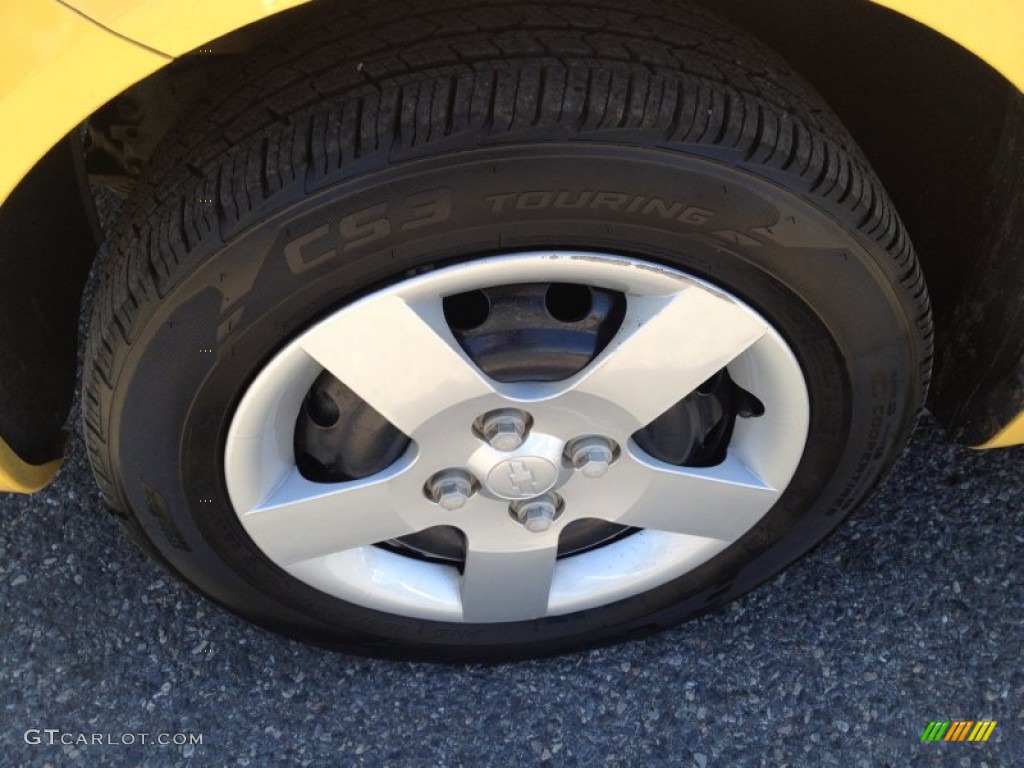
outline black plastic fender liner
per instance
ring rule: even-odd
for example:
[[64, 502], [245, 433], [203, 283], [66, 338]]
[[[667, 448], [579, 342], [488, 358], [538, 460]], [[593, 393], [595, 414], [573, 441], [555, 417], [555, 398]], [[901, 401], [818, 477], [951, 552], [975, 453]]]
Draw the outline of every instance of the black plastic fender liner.
[[1015, 443], [1014, 439], [992, 440], [1024, 411], [1024, 94], [1017, 93], [1011, 100], [997, 154], [990, 170], [993, 190], [988, 197], [985, 234], [976, 251], [978, 255], [947, 321], [939, 324], [936, 345], [935, 371], [929, 406], [956, 442], [983, 447], [996, 447]]
[[0, 207], [0, 437], [24, 463], [38, 466], [62, 458], [66, 439], [64, 427], [72, 401], [77, 367], [76, 356], [81, 297], [101, 237], [92, 201], [85, 183], [77, 137], [74, 131], [46, 154]]

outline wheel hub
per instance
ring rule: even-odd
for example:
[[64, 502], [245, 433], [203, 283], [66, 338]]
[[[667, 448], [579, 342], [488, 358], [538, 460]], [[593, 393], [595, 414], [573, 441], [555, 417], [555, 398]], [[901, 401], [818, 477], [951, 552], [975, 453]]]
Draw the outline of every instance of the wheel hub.
[[487, 474], [485, 483], [487, 490], [494, 495], [504, 499], [512, 500], [529, 499], [540, 495], [555, 487], [560, 473], [556, 465], [544, 457], [531, 455], [524, 455], [499, 461]]
[[[457, 342], [483, 372], [501, 382], [562, 381], [586, 367], [607, 345], [621, 325], [625, 312], [625, 297], [621, 292], [569, 283], [530, 283], [493, 286], [447, 296], [443, 303], [445, 318]], [[392, 464], [410, 445], [409, 439], [329, 372], [322, 373], [307, 395], [296, 426], [295, 449], [300, 472], [317, 482], [337, 482], [371, 476]], [[576, 463], [586, 477], [596, 477], [608, 468], [582, 452], [578, 459], [571, 452], [562, 454], [567, 442], [551, 436], [530, 441], [530, 415], [518, 409], [500, 409], [479, 415], [473, 426], [474, 433], [498, 451], [515, 453], [514, 457], [482, 452], [473, 467], [487, 494], [510, 501], [534, 498], [555, 487], [565, 466]], [[680, 466], [707, 466], [721, 462], [738, 408], [738, 390], [724, 371], [634, 436], [643, 449], [658, 459]], [[464, 561], [464, 539], [455, 528], [440, 525], [422, 532], [380, 544], [393, 550], [433, 560]], [[565, 530], [559, 544], [559, 557], [570, 556], [616, 540], [632, 532], [629, 528], [594, 520], [580, 520]]]

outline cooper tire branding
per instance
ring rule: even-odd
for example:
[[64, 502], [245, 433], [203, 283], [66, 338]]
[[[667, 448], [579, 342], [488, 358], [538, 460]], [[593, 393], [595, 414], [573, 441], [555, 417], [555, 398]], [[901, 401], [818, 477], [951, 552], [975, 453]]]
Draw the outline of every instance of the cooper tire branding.
[[396, 204], [382, 203], [370, 206], [343, 217], [334, 225], [324, 224], [289, 241], [283, 247], [285, 259], [293, 274], [300, 275], [337, 257], [339, 253], [344, 253], [371, 245], [388, 237], [394, 232], [408, 232], [444, 222], [451, 217], [452, 210], [451, 189], [439, 188], [401, 198]]
[[667, 201], [657, 197], [588, 189], [576, 190], [561, 189], [502, 193], [486, 195], [485, 200], [491, 214], [506, 214], [516, 211], [566, 210], [585, 210], [635, 214], [697, 226], [705, 225], [714, 215], [714, 211], [677, 201]]

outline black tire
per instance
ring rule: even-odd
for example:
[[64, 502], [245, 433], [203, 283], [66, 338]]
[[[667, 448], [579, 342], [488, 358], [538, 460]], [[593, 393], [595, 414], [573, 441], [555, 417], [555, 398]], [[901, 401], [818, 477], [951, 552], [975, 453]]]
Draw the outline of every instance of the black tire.
[[[276, 47], [240, 61], [230, 81], [191, 110], [164, 142], [114, 234], [95, 297], [84, 371], [84, 425], [91, 461], [102, 492], [143, 546], [198, 591], [252, 621], [310, 642], [376, 655], [456, 660], [505, 658], [556, 653], [643, 634], [696, 615], [750, 590], [807, 551], [868, 497], [904, 446], [922, 404], [929, 374], [931, 329], [927, 293], [910, 243], [887, 196], [845, 130], [813, 90], [761, 44], [697, 8], [663, 3], [529, 3], [381, 3], [364, 13], [307, 8]], [[232, 409], [254, 375], [281, 345], [328, 311], [404, 277], [486, 254], [556, 247], [614, 252], [672, 266], [727, 288], [767, 317], [795, 351], [808, 381], [812, 423], [804, 458], [779, 503], [739, 541], [696, 570], [636, 598], [566, 616], [499, 625], [446, 624], [386, 615], [330, 597], [280, 571], [246, 536], [227, 498], [221, 456]], [[306, 238], [326, 223], [331, 235]]]

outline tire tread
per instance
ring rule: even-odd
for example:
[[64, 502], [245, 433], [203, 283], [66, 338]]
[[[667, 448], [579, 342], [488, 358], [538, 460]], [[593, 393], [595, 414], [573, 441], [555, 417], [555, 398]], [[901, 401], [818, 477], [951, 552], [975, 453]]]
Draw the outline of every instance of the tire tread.
[[127, 205], [99, 274], [83, 373], [87, 446], [101, 489], [116, 509], [127, 510], [115, 484], [109, 436], [109, 407], [123, 362], [138, 330], [163, 296], [212, 248], [297, 193], [312, 191], [376, 155], [392, 163], [444, 145], [447, 140], [474, 131], [482, 141], [513, 141], [520, 136], [645, 142], [662, 148], [699, 151], [787, 184], [843, 220], [890, 255], [884, 264], [926, 344], [920, 346], [916, 412], [922, 406], [931, 368], [932, 321], [924, 281], [910, 240], [884, 189], [849, 134], [813, 89], [761, 43], [699, 8], [679, 3], [634, 2], [627, 8], [609, 0], [570, 0], [553, 4], [504, 0], [386, 1], [360, 8], [324, 3], [296, 14], [294, 23], [269, 46], [239, 60], [235, 74], [202, 98], [167, 136]]

